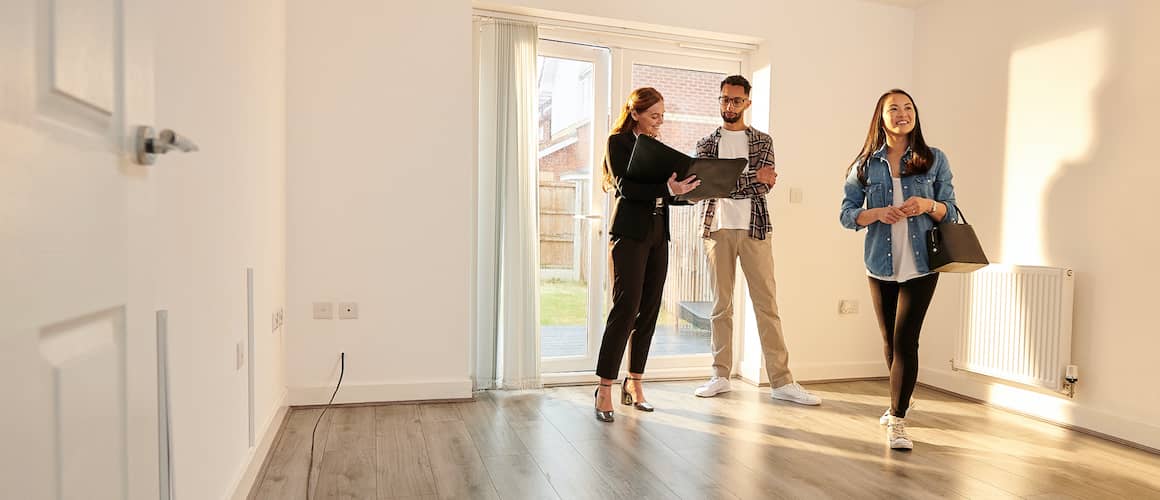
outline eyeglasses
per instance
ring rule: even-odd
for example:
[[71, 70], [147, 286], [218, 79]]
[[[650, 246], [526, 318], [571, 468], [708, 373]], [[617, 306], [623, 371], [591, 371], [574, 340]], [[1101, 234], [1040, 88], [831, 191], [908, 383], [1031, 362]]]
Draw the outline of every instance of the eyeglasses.
[[734, 97], [732, 98], [724, 96], [719, 96], [718, 101], [723, 107], [731, 104], [734, 108], [740, 107], [748, 101], [748, 99], [743, 97]]

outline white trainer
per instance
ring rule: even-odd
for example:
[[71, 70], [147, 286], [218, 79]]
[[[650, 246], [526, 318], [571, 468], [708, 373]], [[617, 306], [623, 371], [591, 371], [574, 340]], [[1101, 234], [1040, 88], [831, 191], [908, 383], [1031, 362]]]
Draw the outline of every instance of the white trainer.
[[822, 401], [820, 397], [813, 394], [805, 390], [802, 386], [795, 382], [771, 389], [771, 398], [789, 401], [804, 405], [819, 405]]
[[886, 427], [886, 433], [887, 443], [892, 449], [905, 450], [909, 450], [913, 449], [913, 442], [909, 437], [906, 428], [905, 419], [891, 416], [888, 420]]
[[[891, 409], [887, 408], [882, 416], [881, 416], [879, 421], [880, 425], [887, 425], [889, 421], [891, 414]], [[908, 408], [908, 414], [916, 409], [918, 403], [916, 399], [912, 399]]]
[[714, 376], [706, 383], [697, 388], [694, 393], [699, 397], [712, 397], [722, 393], [729, 392], [731, 391], [731, 383], [729, 379]]

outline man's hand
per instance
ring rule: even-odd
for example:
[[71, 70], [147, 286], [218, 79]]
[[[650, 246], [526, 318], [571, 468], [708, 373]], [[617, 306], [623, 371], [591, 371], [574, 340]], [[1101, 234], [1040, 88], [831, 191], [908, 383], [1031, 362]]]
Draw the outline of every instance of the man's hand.
[[771, 187], [776, 184], [777, 173], [775, 171], [773, 167], [767, 166], [759, 168], [756, 172], [756, 180]]

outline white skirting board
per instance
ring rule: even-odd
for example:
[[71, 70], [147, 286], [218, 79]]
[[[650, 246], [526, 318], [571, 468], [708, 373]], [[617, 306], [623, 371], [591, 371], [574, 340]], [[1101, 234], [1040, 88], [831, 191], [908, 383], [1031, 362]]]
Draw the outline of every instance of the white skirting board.
[[[1160, 424], [1134, 420], [1078, 404], [1073, 400], [1054, 394], [1001, 383], [992, 379], [964, 372], [956, 372], [945, 369], [920, 368], [919, 383], [985, 402], [997, 407], [1045, 420], [1066, 427], [1073, 428], [1140, 445], [1155, 450], [1160, 450]], [[1083, 391], [1082, 380], [1077, 391]]]
[[287, 403], [287, 392], [283, 392], [276, 409], [269, 420], [265, 424], [260, 438], [257, 442], [257, 446], [250, 448], [243, 462], [237, 479], [230, 490], [232, 492], [228, 498], [232, 500], [244, 500], [248, 497], [256, 482], [261, 471], [263, 464], [271, 449], [278, 434], [285, 422], [289, 407]]
[[[868, 379], [888, 376], [884, 361], [878, 360], [865, 362], [847, 363], [822, 363], [796, 364], [791, 360], [790, 367], [795, 380], [799, 382]], [[791, 350], [790, 356], [794, 355]], [[767, 383], [768, 379], [762, 382]]]
[[[333, 400], [335, 404], [433, 400], [467, 399], [472, 397], [472, 385], [470, 379], [465, 377], [461, 379], [452, 379], [402, 382], [386, 384], [347, 385], [345, 381]], [[327, 403], [336, 388], [332, 385], [323, 387], [293, 387], [289, 389], [289, 406], [322, 405]]]
[[[796, 364], [791, 360], [790, 369], [795, 381], [803, 383], [842, 380], [875, 379], [888, 376], [884, 362], [880, 361], [844, 363], [818, 363]], [[748, 362], [743, 361], [739, 374], [743, 380], [749, 383], [762, 386], [769, 386], [769, 381], [763, 365], [759, 366], [753, 366], [765, 362], [762, 358]], [[754, 373], [761, 373], [758, 377], [754, 379]]]

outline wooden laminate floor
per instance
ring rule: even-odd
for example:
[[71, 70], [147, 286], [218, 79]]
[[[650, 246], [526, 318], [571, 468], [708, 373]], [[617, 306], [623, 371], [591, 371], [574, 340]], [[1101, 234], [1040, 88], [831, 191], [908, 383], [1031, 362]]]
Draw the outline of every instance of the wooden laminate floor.
[[[330, 408], [318, 428], [311, 499], [539, 499], [898, 498], [1160, 499], [1160, 456], [919, 387], [919, 405], [908, 417], [914, 452], [889, 451], [878, 418], [887, 404], [887, 383], [874, 381], [809, 385], [825, 402], [817, 408], [770, 400], [767, 389], [734, 382], [734, 391], [708, 400], [691, 396], [698, 382], [659, 382], [646, 385], [646, 395], [659, 409], [651, 415], [618, 405], [614, 424], [598, 423], [592, 416], [592, 387], [568, 387], [531, 391], [478, 393], [473, 402], [392, 405]], [[251, 496], [258, 499], [305, 499], [310, 432], [321, 409], [293, 409]]]

